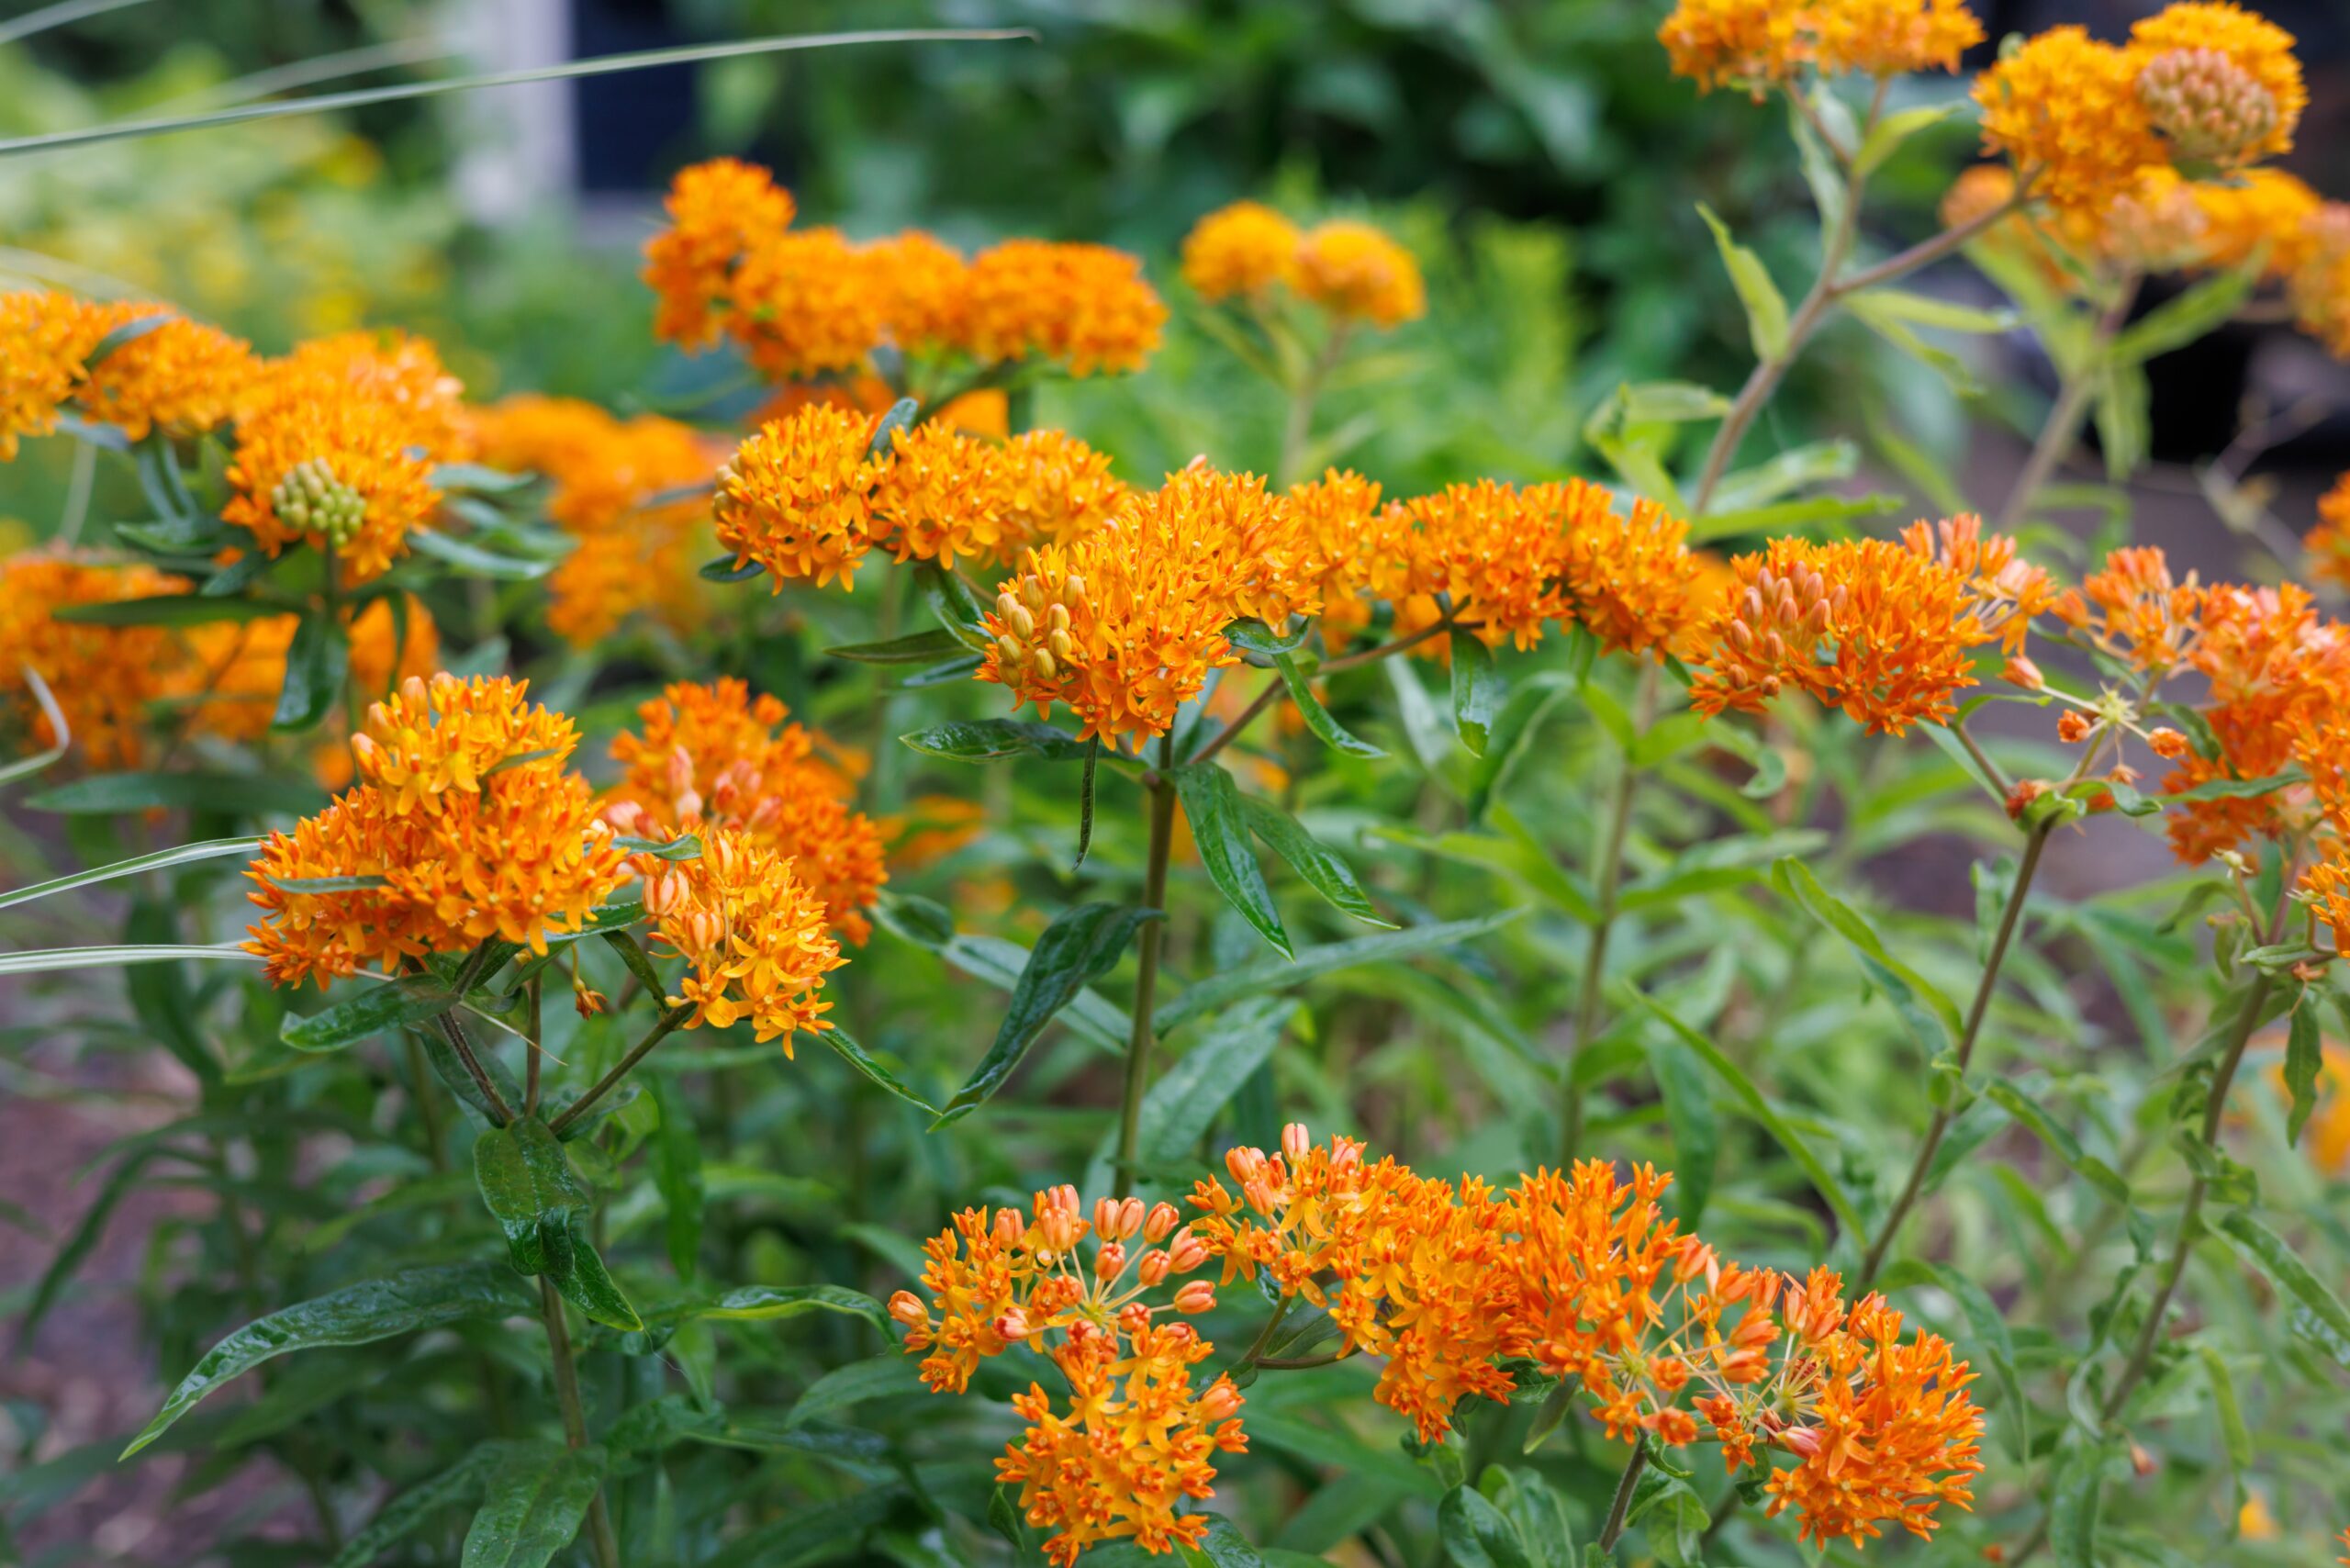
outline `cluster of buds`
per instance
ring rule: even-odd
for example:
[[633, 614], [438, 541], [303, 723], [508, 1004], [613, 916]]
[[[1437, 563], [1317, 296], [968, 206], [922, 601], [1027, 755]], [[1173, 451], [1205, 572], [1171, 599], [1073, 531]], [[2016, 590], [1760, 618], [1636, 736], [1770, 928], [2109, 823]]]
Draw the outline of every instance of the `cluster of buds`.
[[2214, 48], [2168, 50], [2149, 60], [2136, 77], [2136, 93], [2154, 124], [2183, 162], [2227, 166], [2240, 162], [2263, 146], [2278, 126], [2278, 106], [2273, 93], [2227, 53]]
[[[1832, 620], [1842, 613], [1847, 590], [1841, 586], [1830, 595], [1822, 573], [1803, 562], [1795, 562], [1780, 572], [1765, 565], [1736, 602], [1723, 633], [1735, 658], [1761, 666], [1753, 683], [1765, 698], [1778, 695], [1782, 682], [1780, 672], [1791, 660], [1807, 665]], [[1745, 684], [1743, 674], [1733, 667], [1725, 676], [1735, 683]]]
[[271, 508], [278, 519], [293, 532], [319, 532], [338, 549], [346, 547], [357, 535], [365, 520], [366, 499], [357, 490], [339, 481], [325, 458], [309, 458], [290, 467], [271, 492]]
[[[1056, 1357], [1073, 1348], [1087, 1350], [1140, 1347], [1154, 1332], [1153, 1318], [1162, 1314], [1196, 1316], [1215, 1307], [1215, 1287], [1208, 1279], [1184, 1279], [1161, 1301], [1146, 1298], [1209, 1261], [1210, 1250], [1168, 1203], [1146, 1205], [1137, 1198], [1101, 1199], [1088, 1215], [1075, 1187], [1065, 1184], [1035, 1194], [1028, 1216], [1013, 1209], [962, 1211], [951, 1228], [925, 1246], [930, 1260], [922, 1280], [932, 1300], [902, 1289], [890, 1299], [889, 1313], [906, 1329], [908, 1350], [935, 1350], [922, 1370], [934, 1390], [960, 1392], [979, 1360], [1021, 1345]], [[1092, 1240], [1089, 1260], [1081, 1244]]]
[[1021, 577], [1017, 592], [1008, 588], [997, 597], [997, 609], [1003, 629], [996, 637], [997, 653], [1008, 684], [1024, 677], [1047, 684], [1061, 680], [1070, 668], [1076, 654], [1072, 627], [1072, 604], [1080, 612], [1087, 608], [1085, 578], [1072, 572], [1061, 580], [1058, 597], [1048, 597], [1043, 584], [1033, 575]]

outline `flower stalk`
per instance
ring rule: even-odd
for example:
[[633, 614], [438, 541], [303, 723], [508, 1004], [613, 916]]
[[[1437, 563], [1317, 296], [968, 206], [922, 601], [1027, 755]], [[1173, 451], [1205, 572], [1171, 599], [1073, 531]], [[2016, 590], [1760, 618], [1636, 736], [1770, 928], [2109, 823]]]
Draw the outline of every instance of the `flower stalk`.
[[[1141, 1108], [1148, 1080], [1149, 1060], [1156, 1036], [1153, 1010], [1167, 923], [1164, 918], [1147, 922], [1141, 931], [1130, 1036], [1124, 1075], [1114, 1195], [1123, 1199], [1132, 1192], [1138, 1156]], [[1148, 835], [1143, 903], [1147, 909], [1164, 910], [1177, 796], [1173, 777], [1173, 743], [1171, 734], [1160, 739], [1158, 771], [1146, 781]]]
[[[1612, 790], [1595, 873], [1597, 915], [1588, 941], [1578, 996], [1578, 1010], [1572, 1052], [1565, 1067], [1561, 1121], [1562, 1166], [1571, 1168], [1580, 1149], [1587, 1094], [1576, 1070], [1576, 1058], [1592, 1045], [1601, 1020], [1606, 955], [1618, 910], [1623, 858], [1629, 830], [1639, 770], [1628, 748]], [[1635, 740], [1648, 729], [1658, 698], [1658, 667], [1651, 663], [1643, 667], [1634, 697], [1631, 731]]]
[[[551, 1280], [543, 1274], [540, 1279], [542, 1319], [550, 1352], [554, 1384], [565, 1430], [566, 1445], [575, 1450], [588, 1445], [584, 1409], [579, 1389], [576, 1366], [561, 1297]], [[588, 1512], [588, 1529], [598, 1568], [621, 1568], [621, 1559], [617, 1539], [600, 1485], [590, 1500]]]
[[2000, 510], [1997, 528], [2007, 532], [2021, 521], [2040, 491], [2076, 444], [2113, 340], [2126, 321], [2140, 287], [2134, 275], [2124, 282], [2111, 304], [2100, 314], [2083, 361], [2062, 378], [2055, 400], [2028, 457]]

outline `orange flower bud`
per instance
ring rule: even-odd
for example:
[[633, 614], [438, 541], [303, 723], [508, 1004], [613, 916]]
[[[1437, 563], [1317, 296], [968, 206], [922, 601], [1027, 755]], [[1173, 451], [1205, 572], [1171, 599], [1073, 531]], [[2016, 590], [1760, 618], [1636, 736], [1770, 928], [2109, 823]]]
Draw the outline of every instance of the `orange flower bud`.
[[2077, 710], [2068, 710], [2059, 719], [2058, 734], [2061, 741], [2071, 744], [2085, 740], [2091, 733], [2094, 726], [2088, 715]]
[[1169, 1276], [1171, 1267], [1170, 1256], [1163, 1249], [1154, 1249], [1144, 1254], [1137, 1268], [1137, 1279], [1144, 1287], [1154, 1287], [1160, 1283]]
[[1096, 1255], [1093, 1270], [1096, 1278], [1105, 1283], [1117, 1278], [1126, 1265], [1126, 1251], [1122, 1242], [1112, 1241], [1101, 1247]]
[[1304, 1123], [1292, 1122], [1284, 1126], [1281, 1134], [1281, 1145], [1284, 1155], [1293, 1164], [1303, 1160], [1312, 1146], [1311, 1135]]
[[2034, 662], [2025, 655], [2019, 654], [2009, 657], [2002, 670], [2002, 678], [2010, 683], [2028, 690], [2038, 691], [2044, 689], [2044, 677]]
[[1181, 1214], [1172, 1204], [1161, 1202], [1151, 1206], [1144, 1222], [1143, 1234], [1146, 1240], [1155, 1244], [1165, 1240], [1173, 1231], [1181, 1220]]
[[910, 1327], [927, 1327], [930, 1319], [927, 1307], [921, 1299], [909, 1291], [901, 1289], [894, 1294], [890, 1300], [889, 1310], [892, 1318]]
[[2148, 737], [2149, 746], [2159, 756], [2175, 761], [2187, 756], [2190, 748], [2187, 737], [2176, 729], [2162, 727], [2152, 732]]
[[1204, 1280], [1194, 1280], [1186, 1282], [1174, 1294], [1173, 1304], [1178, 1312], [1190, 1316], [1195, 1316], [1212, 1310], [1215, 1305], [1214, 1287], [1211, 1282]]

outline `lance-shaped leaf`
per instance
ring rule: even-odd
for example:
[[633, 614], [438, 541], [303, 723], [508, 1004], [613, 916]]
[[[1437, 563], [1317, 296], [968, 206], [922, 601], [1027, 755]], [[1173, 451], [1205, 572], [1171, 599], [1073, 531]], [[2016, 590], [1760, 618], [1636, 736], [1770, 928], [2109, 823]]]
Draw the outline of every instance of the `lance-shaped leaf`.
[[881, 642], [832, 646], [823, 650], [827, 655], [855, 662], [880, 665], [912, 664], [927, 665], [959, 656], [965, 644], [943, 629], [932, 629]]
[[1032, 754], [1051, 761], [1082, 761], [1088, 756], [1089, 745], [1064, 731], [1040, 722], [1006, 719], [951, 721], [901, 736], [901, 743], [924, 755], [955, 761], [979, 762]]
[[324, 790], [300, 780], [260, 775], [190, 772], [133, 772], [99, 775], [76, 779], [29, 797], [25, 803], [33, 810], [67, 814], [116, 814], [165, 808], [201, 810], [251, 817], [273, 812], [298, 816], [317, 812], [328, 802]]
[[1844, 941], [1874, 982], [1884, 991], [1930, 1058], [1955, 1046], [1963, 1031], [1958, 1011], [1951, 1001], [1918, 973], [1892, 957], [1876, 933], [1860, 914], [1825, 890], [1808, 867], [1792, 856], [1775, 862], [1772, 879], [1781, 891]]
[[378, 983], [355, 997], [306, 1017], [287, 1014], [280, 1023], [280, 1041], [300, 1051], [319, 1052], [340, 1049], [389, 1030], [423, 1024], [458, 1005], [459, 994], [432, 975], [418, 975]]
[[1339, 753], [1367, 758], [1384, 756], [1384, 750], [1356, 736], [1337, 722], [1312, 688], [1311, 681], [1290, 653], [1282, 652], [1273, 655], [1272, 661], [1310, 732], [1325, 744]]
[[599, 1446], [575, 1449], [549, 1440], [511, 1442], [492, 1464], [486, 1478], [483, 1501], [469, 1528], [464, 1543], [461, 1568], [542, 1568], [575, 1540], [607, 1469], [607, 1451]]
[[314, 727], [334, 710], [342, 692], [349, 667], [349, 647], [341, 627], [330, 614], [309, 614], [300, 619], [287, 652], [283, 681], [272, 722], [273, 730], [297, 733]]
[[543, 1123], [531, 1118], [483, 1132], [476, 1138], [474, 1150], [476, 1182], [488, 1209], [505, 1235], [512, 1265], [520, 1272], [533, 1275], [549, 1271], [550, 1229], [566, 1229], [569, 1214], [588, 1207], [591, 1196], [572, 1168], [559, 1138]]
[[1242, 812], [1238, 792], [1229, 775], [1213, 762], [1181, 766], [1171, 769], [1186, 819], [1209, 877], [1228, 903], [1283, 957], [1295, 956], [1254, 854], [1248, 824]]
[[259, 849], [263, 840], [251, 836], [202, 842], [173, 847], [22, 888], [0, 891], [0, 910], [60, 893], [145, 871], [162, 869], [186, 863], [229, 857], [250, 859]]
[[2324, 1345], [2344, 1367], [2350, 1367], [2350, 1309], [2283, 1238], [2245, 1210], [2238, 1209], [2224, 1215], [2218, 1227], [2246, 1262], [2265, 1275], [2274, 1285], [2298, 1302], [2322, 1331], [2309, 1336], [2312, 1342]]
[[861, 1075], [893, 1096], [921, 1111], [936, 1116], [938, 1110], [906, 1085], [890, 1069], [874, 1057], [840, 1025], [834, 1024], [815, 1035], [816, 1041], [832, 1050]]
[[1381, 916], [1350, 866], [1313, 836], [1298, 822], [1271, 803], [1252, 796], [1237, 797], [1241, 812], [1250, 830], [1303, 877], [1324, 898], [1341, 912], [1372, 925], [1393, 930], [1396, 924]]
[[498, 1318], [529, 1310], [510, 1271], [494, 1264], [464, 1263], [420, 1268], [347, 1287], [273, 1313], [230, 1334], [212, 1348], [179, 1383], [155, 1417], [123, 1452], [126, 1459], [156, 1440], [193, 1406], [217, 1389], [265, 1361], [296, 1350], [363, 1344], [471, 1318]]
[[445, 1509], [479, 1495], [486, 1474], [503, 1459], [509, 1444], [494, 1439], [478, 1444], [451, 1466], [414, 1484], [386, 1502], [363, 1528], [351, 1535], [326, 1568], [369, 1568], [393, 1546], [423, 1528]]
[[61, 606], [50, 612], [50, 618], [58, 622], [110, 626], [184, 626], [276, 618], [286, 614], [285, 606], [252, 600], [176, 594]]
[[1091, 902], [1069, 909], [1054, 920], [1031, 950], [991, 1047], [968, 1081], [944, 1106], [933, 1128], [959, 1120], [990, 1097], [1013, 1072], [1050, 1020], [1079, 996], [1088, 983], [1113, 969], [1144, 924], [1163, 918], [1162, 912]]
[[1290, 959], [1267, 958], [1200, 979], [1160, 1005], [1154, 1014], [1154, 1029], [1162, 1036], [1187, 1020], [1210, 1013], [1241, 998], [1299, 985], [1324, 975], [1363, 965], [1386, 963], [1447, 947], [1478, 937], [1518, 919], [1524, 911], [1509, 910], [1461, 921], [1432, 924], [1303, 948]]
[[1697, 209], [1713, 234], [1719, 253], [1745, 312], [1752, 351], [1758, 360], [1775, 360], [1786, 350], [1792, 326], [1785, 299], [1753, 251], [1736, 242], [1721, 219], [1707, 206], [1701, 203]]
[[1452, 710], [1455, 724], [1463, 745], [1474, 755], [1483, 756], [1488, 747], [1492, 728], [1502, 708], [1506, 690], [1494, 666], [1492, 651], [1472, 635], [1456, 634], [1450, 639]]

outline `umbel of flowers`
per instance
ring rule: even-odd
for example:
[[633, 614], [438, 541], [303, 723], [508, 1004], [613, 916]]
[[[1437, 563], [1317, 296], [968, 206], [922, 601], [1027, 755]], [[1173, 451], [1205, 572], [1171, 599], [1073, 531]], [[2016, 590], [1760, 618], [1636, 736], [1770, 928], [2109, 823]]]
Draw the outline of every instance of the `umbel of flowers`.
[[1275, 1152], [1235, 1147], [1225, 1159], [1237, 1193], [1212, 1176], [1194, 1186], [1188, 1226], [1173, 1204], [1102, 1199], [1088, 1211], [1072, 1187], [1035, 1194], [1032, 1215], [972, 1208], [927, 1245], [923, 1295], [901, 1290], [890, 1306], [934, 1392], [964, 1393], [979, 1361], [1024, 1348], [1050, 1359], [1069, 1385], [1068, 1416], [1039, 1383], [1013, 1402], [1027, 1428], [997, 1462], [1030, 1523], [1053, 1529], [1045, 1551], [1064, 1568], [1101, 1541], [1128, 1540], [1155, 1554], [1201, 1539], [1207, 1518], [1186, 1506], [1209, 1495], [1215, 1453], [1246, 1450], [1241, 1394], [1225, 1376], [1198, 1390], [1187, 1372], [1212, 1350], [1182, 1319], [1214, 1306], [1214, 1286], [1195, 1271], [1221, 1260], [1223, 1282], [1261, 1276], [1275, 1295], [1327, 1309], [1344, 1349], [1383, 1361], [1375, 1397], [1412, 1420], [1424, 1442], [1443, 1442], [1462, 1398], [1509, 1399], [1525, 1364], [1578, 1382], [1609, 1436], [1626, 1443], [1718, 1443], [1728, 1470], [1764, 1469], [1769, 1514], [1793, 1510], [1807, 1538], [1861, 1542], [1892, 1525], [1930, 1538], [1940, 1506], [1970, 1506], [1983, 1419], [1968, 1391], [1974, 1374], [1938, 1335], [1913, 1332], [1879, 1294], [1849, 1302], [1831, 1271], [1799, 1280], [1725, 1261], [1660, 1213], [1669, 1177], [1641, 1167], [1627, 1185], [1604, 1160], [1530, 1174], [1502, 1193], [1473, 1179], [1430, 1180], [1343, 1137], [1318, 1146], [1294, 1123]]

